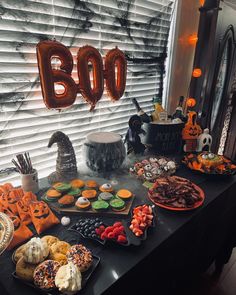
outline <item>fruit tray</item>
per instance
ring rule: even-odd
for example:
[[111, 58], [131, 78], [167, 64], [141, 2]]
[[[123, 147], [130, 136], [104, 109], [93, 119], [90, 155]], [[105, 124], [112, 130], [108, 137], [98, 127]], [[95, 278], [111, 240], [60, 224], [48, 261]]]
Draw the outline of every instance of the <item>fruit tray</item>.
[[[70, 231], [72, 231], [86, 239], [90, 239], [95, 241], [103, 245], [113, 243], [123, 246], [137, 245], [135, 246], [141, 245], [141, 241], [146, 240], [149, 228], [156, 226], [156, 219], [157, 217], [154, 204], [153, 206], [150, 206], [152, 210], [152, 215], [153, 217], [150, 225], [143, 230], [143, 234], [137, 237], [134, 232], [129, 228], [131, 224], [131, 219], [130, 221], [124, 220], [118, 221], [123, 226], [124, 232], [123, 232], [127, 240], [124, 244], [121, 237], [121, 242], [119, 242], [117, 238], [120, 235], [119, 230], [115, 229], [116, 227], [117, 221], [112, 220], [104, 220], [100, 218], [81, 218], [77, 220], [78, 221], [67, 229]], [[96, 230], [102, 226], [108, 228], [111, 233], [109, 237], [109, 232], [105, 239], [102, 239]], [[116, 238], [111, 236], [113, 231], [115, 232]], [[133, 207], [132, 213], [134, 209], [140, 206]]]

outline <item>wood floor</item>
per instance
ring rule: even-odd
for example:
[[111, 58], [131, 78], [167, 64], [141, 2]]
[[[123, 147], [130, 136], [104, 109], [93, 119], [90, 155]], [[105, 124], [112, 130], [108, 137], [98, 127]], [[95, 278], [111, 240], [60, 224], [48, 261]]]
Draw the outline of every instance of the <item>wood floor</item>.
[[236, 295], [236, 250], [234, 250], [231, 257], [230, 261], [225, 266], [220, 276], [213, 276], [214, 271], [214, 267], [212, 265], [208, 270], [208, 271], [199, 278], [196, 281], [189, 289], [182, 293], [182, 295]]

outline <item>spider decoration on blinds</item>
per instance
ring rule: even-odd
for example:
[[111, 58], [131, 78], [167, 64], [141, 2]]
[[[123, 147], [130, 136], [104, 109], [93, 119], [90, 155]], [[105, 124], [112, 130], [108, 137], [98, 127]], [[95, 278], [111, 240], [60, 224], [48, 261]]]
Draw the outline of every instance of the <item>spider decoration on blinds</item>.
[[53, 134], [50, 139], [48, 145], [49, 149], [54, 143], [57, 143], [58, 149], [58, 153], [56, 163], [56, 171], [52, 173], [48, 176], [48, 179], [50, 183], [54, 183], [60, 181], [68, 181], [77, 177], [78, 174], [77, 169], [76, 157], [75, 154], [74, 149], [70, 140], [69, 137], [62, 132], [58, 131], [54, 133]]
[[139, 135], [141, 134], [145, 134], [145, 131], [141, 128], [142, 126], [142, 120], [139, 115], [134, 115], [130, 117], [129, 122], [129, 127], [126, 134], [124, 143], [125, 142], [127, 145], [127, 154], [129, 154], [133, 152], [135, 154], [143, 154], [146, 148], [144, 144], [142, 144], [141, 139]]

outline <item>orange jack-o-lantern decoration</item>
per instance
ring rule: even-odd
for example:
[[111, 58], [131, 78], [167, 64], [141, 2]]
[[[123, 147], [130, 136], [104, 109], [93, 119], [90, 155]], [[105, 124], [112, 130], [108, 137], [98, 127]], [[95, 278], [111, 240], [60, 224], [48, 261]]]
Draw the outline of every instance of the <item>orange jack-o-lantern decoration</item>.
[[13, 185], [9, 183], [4, 183], [6, 184], [0, 185], [0, 196], [5, 195], [3, 194], [8, 194], [10, 191], [11, 190], [15, 187], [11, 186]]
[[1, 202], [5, 208], [12, 212], [14, 215], [18, 215], [17, 205], [16, 207], [16, 205], [17, 201], [21, 199], [24, 193], [22, 189], [21, 188], [19, 189], [14, 188], [9, 192], [1, 196]]
[[[45, 103], [48, 108], [59, 109], [71, 106], [74, 102], [76, 98], [77, 92], [77, 86], [71, 76], [72, 71], [73, 67], [73, 58], [68, 48], [59, 42], [55, 41], [46, 40], [38, 43], [37, 48], [37, 55], [39, 72], [43, 97]], [[59, 59], [61, 63], [60, 65], [60, 69], [53, 69], [51, 62], [53, 58]], [[55, 90], [55, 84], [63, 86], [64, 90], [62, 93], [57, 93]]]
[[193, 98], [187, 98], [186, 105], [191, 108], [195, 106], [196, 104], [196, 100]]
[[[91, 106], [91, 111], [95, 106], [98, 101], [99, 101], [103, 94], [104, 88], [103, 65], [102, 57], [97, 49], [91, 46], [87, 45], [80, 48], [78, 52], [77, 59], [77, 68], [79, 80], [79, 89], [82, 95], [85, 99]], [[90, 77], [90, 70], [92, 70], [92, 84]]]
[[120, 99], [122, 96], [125, 90], [126, 83], [127, 67], [127, 62], [124, 53], [116, 47], [116, 48], [111, 50], [106, 54], [105, 61], [105, 70], [106, 88], [109, 95], [112, 99], [116, 101]]
[[18, 213], [20, 218], [23, 223], [27, 225], [31, 223], [31, 217], [29, 211], [29, 206], [25, 204], [22, 200], [19, 200], [16, 205], [17, 207]]
[[14, 226], [14, 233], [13, 238], [10, 244], [7, 249], [9, 250], [22, 243], [32, 237], [33, 235], [32, 231], [24, 224], [23, 224], [18, 216], [10, 216], [11, 220], [12, 219]]
[[39, 234], [41, 233], [52, 226], [59, 223], [59, 221], [57, 217], [53, 214], [49, 207], [45, 202], [41, 201], [37, 201], [30, 204], [30, 212], [32, 221], [37, 232]]
[[202, 73], [202, 70], [199, 68], [195, 68], [193, 71], [192, 76], [196, 78], [197, 78], [201, 77]]
[[184, 140], [193, 139], [197, 139], [198, 137], [202, 132], [202, 130], [200, 126], [196, 123], [197, 117], [197, 113], [193, 111], [192, 111], [188, 113], [188, 120], [184, 127], [182, 131], [182, 137]]

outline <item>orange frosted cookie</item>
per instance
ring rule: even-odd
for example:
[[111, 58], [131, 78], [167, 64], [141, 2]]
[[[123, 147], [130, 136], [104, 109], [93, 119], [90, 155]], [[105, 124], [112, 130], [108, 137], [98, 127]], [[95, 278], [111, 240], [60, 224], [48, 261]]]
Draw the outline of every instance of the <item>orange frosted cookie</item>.
[[84, 190], [82, 193], [82, 197], [89, 199], [92, 199], [96, 197], [97, 193], [97, 191], [93, 189], [89, 189], [91, 190]]
[[83, 180], [79, 179], [75, 179], [70, 182], [70, 183], [73, 189], [74, 188], [80, 188], [84, 187], [85, 184]]
[[132, 192], [128, 191], [130, 190], [124, 189], [122, 189], [118, 191], [116, 195], [118, 197], [122, 199], [128, 199], [132, 197], [133, 196]]

